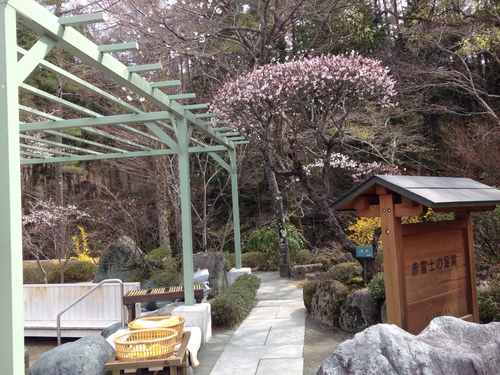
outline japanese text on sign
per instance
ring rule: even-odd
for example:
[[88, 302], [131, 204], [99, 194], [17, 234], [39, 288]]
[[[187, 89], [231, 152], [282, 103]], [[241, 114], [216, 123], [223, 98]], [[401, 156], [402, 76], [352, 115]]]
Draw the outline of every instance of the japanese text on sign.
[[454, 254], [449, 256], [445, 256], [441, 258], [426, 260], [421, 260], [420, 262], [416, 262], [412, 263], [412, 275], [415, 276], [422, 274], [426, 274], [438, 270], [442, 270], [458, 266], [457, 265], [457, 256]]

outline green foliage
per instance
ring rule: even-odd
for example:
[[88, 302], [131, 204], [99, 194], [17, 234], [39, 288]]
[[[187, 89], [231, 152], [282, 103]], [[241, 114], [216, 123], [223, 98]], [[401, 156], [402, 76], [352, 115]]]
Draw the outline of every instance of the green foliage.
[[250, 252], [242, 254], [242, 267], [249, 267], [253, 269], [264, 271], [274, 270], [276, 268], [272, 266], [271, 256], [269, 253], [255, 252]]
[[161, 248], [158, 248], [151, 250], [145, 255], [145, 259], [151, 261], [157, 261], [159, 262], [167, 260], [172, 256], [172, 251], [171, 249]]
[[[67, 263], [64, 270], [64, 279], [66, 283], [85, 282], [92, 281], [97, 266], [92, 262], [73, 260]], [[23, 262], [23, 284], [44, 284], [43, 273], [37, 262]], [[47, 283], [52, 284], [60, 283], [60, 267], [58, 261], [43, 261], [42, 265], [47, 275]]]
[[500, 276], [496, 275], [488, 279], [489, 284], [488, 287], [478, 289], [478, 303], [479, 317], [480, 323], [486, 324], [487, 323], [497, 321], [495, 322], [500, 322]]
[[213, 325], [217, 327], [233, 327], [239, 325], [250, 313], [254, 305], [254, 301], [257, 291], [260, 286], [260, 279], [254, 275], [246, 274], [237, 278], [231, 287], [227, 289], [224, 293], [214, 298], [211, 304], [211, 313]]
[[80, 261], [71, 261], [66, 264], [64, 272], [64, 278], [65, 282], [69, 283], [84, 282], [92, 281], [96, 271], [97, 265], [92, 262], [84, 261]]
[[177, 285], [179, 279], [181, 266], [178, 260], [172, 256], [172, 251], [169, 249], [161, 248], [157, 248], [148, 252], [144, 257], [139, 271], [137, 275], [137, 281], [143, 281], [149, 279], [153, 281], [159, 286]]
[[305, 249], [298, 251], [291, 259], [292, 263], [294, 263], [297, 265], [304, 265], [309, 264], [316, 263], [316, 256], [310, 251], [306, 249]]
[[385, 299], [385, 282], [384, 273], [382, 272], [378, 272], [380, 273], [375, 274], [368, 286], [371, 296], [374, 300], [376, 300], [381, 301]]
[[[43, 274], [37, 262], [23, 262], [23, 284], [44, 284]], [[42, 265], [47, 275], [47, 283], [60, 283], [60, 271], [58, 262], [54, 261], [50, 261], [48, 262], [42, 262]]]
[[362, 267], [357, 260], [353, 262], [340, 263], [330, 267], [326, 272], [321, 275], [321, 280], [336, 280], [346, 284], [355, 284], [359, 282], [359, 279], [355, 280], [362, 275]]
[[[251, 268], [255, 270], [267, 271], [276, 269], [272, 264], [271, 259], [271, 255], [267, 253], [261, 252], [248, 252], [242, 254], [242, 266]], [[236, 266], [235, 253], [223, 252], [222, 253], [225, 259], [225, 270], [228, 271]]]
[[[269, 224], [253, 231], [248, 238], [245, 245], [248, 250], [255, 252], [265, 252], [271, 255], [274, 265], [279, 265], [278, 238], [276, 223], [273, 222]], [[306, 241], [302, 233], [296, 226], [288, 222], [286, 224], [286, 234], [288, 241], [289, 249], [291, 258], [295, 256], [298, 252], [304, 248]]]

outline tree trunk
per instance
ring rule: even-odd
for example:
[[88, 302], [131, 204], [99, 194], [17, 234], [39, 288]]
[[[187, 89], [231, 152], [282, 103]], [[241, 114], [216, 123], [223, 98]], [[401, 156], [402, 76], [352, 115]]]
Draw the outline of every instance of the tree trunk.
[[266, 166], [266, 173], [270, 190], [272, 194], [274, 201], [276, 221], [277, 226], [278, 242], [280, 277], [291, 277], [290, 264], [290, 256], [286, 228], [282, 195], [281, 195], [274, 171], [270, 167]]
[[318, 207], [320, 212], [324, 212], [327, 216], [327, 221], [334, 235], [334, 237], [342, 246], [345, 250], [350, 252], [354, 256], [356, 255], [355, 250], [355, 245], [351, 239], [346, 234], [336, 218], [334, 210], [330, 206], [327, 199], [325, 199], [315, 190], [302, 167], [295, 168], [296, 173], [300, 178], [301, 182], [306, 189], [309, 195], [309, 197]]
[[180, 193], [179, 189], [180, 185], [179, 176], [180, 178], [179, 164], [178, 157], [175, 155], [170, 158], [170, 167], [171, 168], [167, 169], [168, 173], [167, 184], [168, 194], [170, 199], [171, 205], [174, 211], [175, 225], [175, 242], [172, 250], [174, 254], [182, 254], [182, 217], [180, 197]]

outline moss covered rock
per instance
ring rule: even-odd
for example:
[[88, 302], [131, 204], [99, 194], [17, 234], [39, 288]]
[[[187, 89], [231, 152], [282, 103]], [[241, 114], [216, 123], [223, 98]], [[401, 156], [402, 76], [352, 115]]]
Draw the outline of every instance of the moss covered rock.
[[338, 322], [340, 314], [340, 310], [343, 303], [346, 300], [350, 293], [348, 288], [338, 280], [325, 280], [323, 281], [312, 281], [305, 284], [303, 290], [304, 304], [311, 318], [329, 326], [338, 326]]

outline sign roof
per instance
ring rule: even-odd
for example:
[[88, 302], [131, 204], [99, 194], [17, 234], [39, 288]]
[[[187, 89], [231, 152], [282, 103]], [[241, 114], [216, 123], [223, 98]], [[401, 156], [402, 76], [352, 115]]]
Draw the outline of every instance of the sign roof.
[[337, 210], [349, 210], [354, 209], [354, 199], [360, 196], [373, 196], [377, 195], [376, 189], [377, 185], [384, 187], [393, 192], [408, 198], [429, 208], [459, 207], [486, 206], [496, 205], [500, 204], [500, 190], [468, 178], [446, 177], [411, 176], [389, 175], [375, 175], [370, 178], [347, 193], [333, 204], [333, 208]]

